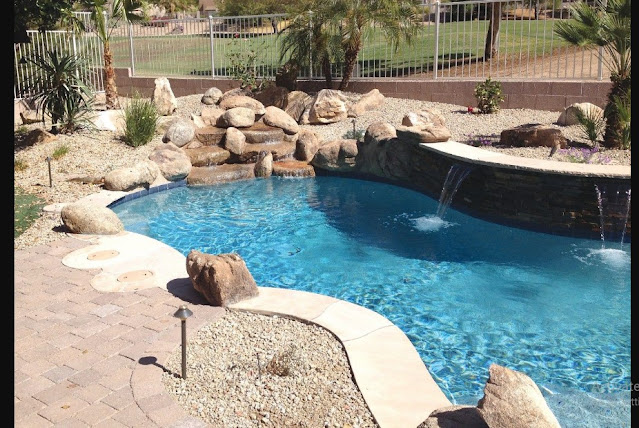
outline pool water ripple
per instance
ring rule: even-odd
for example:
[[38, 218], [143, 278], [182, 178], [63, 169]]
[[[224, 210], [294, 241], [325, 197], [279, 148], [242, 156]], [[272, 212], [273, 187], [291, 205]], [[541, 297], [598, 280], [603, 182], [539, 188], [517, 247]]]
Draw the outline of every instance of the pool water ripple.
[[[346, 178], [328, 177], [280, 179], [274, 177], [207, 187], [181, 187], [153, 194], [113, 207], [127, 230], [147, 235], [177, 249], [186, 256], [191, 249], [213, 254], [236, 252], [242, 256], [258, 285], [302, 290], [328, 295], [367, 307], [385, 316], [407, 334], [442, 390], [454, 403], [474, 405], [481, 396], [491, 362], [527, 373], [540, 387], [558, 391], [578, 402], [589, 400], [587, 394], [601, 394], [598, 399], [610, 398], [609, 405], [619, 407], [620, 397], [627, 396], [627, 411], [593, 405], [604, 421], [615, 414], [621, 427], [629, 422], [630, 348], [630, 244], [618, 245], [598, 241], [568, 238], [524, 231], [478, 220], [449, 208], [444, 219], [435, 218], [438, 202], [420, 193], [391, 185]], [[548, 401], [561, 423], [578, 414], [554, 398]]]

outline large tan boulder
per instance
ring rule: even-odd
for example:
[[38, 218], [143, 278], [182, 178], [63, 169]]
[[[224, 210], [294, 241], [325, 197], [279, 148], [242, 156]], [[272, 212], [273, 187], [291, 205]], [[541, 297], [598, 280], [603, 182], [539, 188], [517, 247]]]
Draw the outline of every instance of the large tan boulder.
[[171, 142], [178, 147], [181, 147], [185, 145], [195, 138], [196, 132], [196, 127], [192, 120], [184, 118], [178, 118], [169, 124], [162, 139], [165, 144]]
[[114, 191], [130, 191], [139, 187], [143, 187], [148, 188], [161, 173], [158, 165], [154, 162], [150, 160], [146, 160], [129, 167], [125, 167], [117, 168], [107, 173], [104, 177], [104, 189]]
[[556, 128], [548, 125], [536, 124], [526, 124], [503, 130], [500, 136], [500, 145], [516, 147], [554, 147], [565, 148], [567, 145], [567, 140], [563, 135], [561, 129]]
[[417, 112], [408, 112], [402, 119], [401, 125], [410, 127], [413, 126], [419, 126], [434, 125], [445, 126], [445, 119], [440, 110], [433, 108], [427, 108]]
[[123, 224], [117, 215], [109, 208], [91, 203], [81, 202], [68, 204], [63, 207], [61, 211], [61, 218], [64, 225], [71, 233], [80, 234], [111, 235], [124, 231]]
[[200, 167], [193, 167], [187, 179], [187, 184], [196, 186], [199, 185], [210, 185], [235, 181], [255, 179], [255, 163], [248, 164], [225, 164]]
[[357, 140], [353, 139], [340, 139], [338, 140], [330, 141], [320, 147], [310, 163], [313, 167], [331, 171], [349, 171], [354, 169], [356, 164], [356, 157], [358, 153]]
[[228, 150], [218, 146], [201, 146], [203, 147], [189, 148], [185, 149], [185, 153], [188, 157], [192, 167], [199, 167], [217, 165], [225, 163], [230, 158], [231, 154]]
[[296, 143], [296, 147], [294, 157], [299, 160], [310, 162], [324, 142], [315, 132], [303, 128], [299, 133]]
[[152, 96], [152, 100], [155, 105], [159, 115], [164, 116], [172, 115], [177, 108], [177, 100], [172, 91], [169, 80], [165, 77], [160, 77], [155, 79], [155, 88]]
[[192, 249], [186, 259], [186, 266], [187, 272], [195, 289], [202, 294], [207, 301], [213, 305], [225, 307], [229, 305], [258, 295], [259, 291], [255, 281], [241, 256], [235, 253], [215, 255], [207, 254]]
[[557, 123], [558, 125], [567, 126], [579, 124], [578, 116], [578, 110], [579, 110], [588, 117], [601, 118], [603, 119], [604, 110], [600, 107], [591, 103], [585, 102], [583, 103], [575, 103], [565, 108], [558, 118]]
[[347, 118], [348, 117], [347, 108], [347, 98], [340, 90], [322, 89], [315, 96], [308, 113], [308, 121], [312, 124], [325, 124], [338, 122]]
[[201, 110], [200, 116], [205, 125], [215, 126], [219, 118], [225, 111], [224, 109], [220, 108], [216, 105], [205, 105]]
[[237, 155], [241, 155], [244, 151], [246, 147], [246, 136], [238, 129], [233, 127], [229, 127], [226, 132], [225, 143], [225, 148], [231, 153]]
[[286, 102], [283, 110], [293, 118], [296, 122], [300, 123], [300, 119], [302, 115], [310, 106], [314, 98], [302, 91], [291, 91], [287, 96]]
[[432, 124], [432, 125], [409, 126], [397, 125], [396, 130], [397, 138], [415, 143], [427, 143], [444, 142], [450, 140], [451, 134], [446, 126]]
[[348, 111], [348, 117], [357, 117], [363, 114], [368, 111], [371, 111], [377, 109], [382, 106], [385, 98], [385, 96], [376, 88], [364, 94], [356, 101], [349, 106]]
[[265, 108], [265, 113], [262, 119], [263, 122], [267, 125], [275, 127], [280, 128], [288, 135], [293, 135], [299, 132], [300, 127], [296, 121], [288, 114], [283, 110], [277, 107], [273, 106], [269, 106]]
[[183, 180], [188, 175], [192, 166], [189, 158], [183, 150], [172, 143], [169, 143], [158, 147], [149, 155], [149, 159], [157, 164], [162, 175], [166, 180], [173, 181]]
[[255, 114], [253, 109], [246, 107], [234, 107], [225, 111], [218, 119], [215, 126], [226, 128], [230, 127], [243, 128], [252, 126], [255, 122]]
[[201, 99], [201, 102], [206, 105], [215, 105], [219, 100], [222, 97], [223, 93], [219, 88], [215, 87], [211, 87], [204, 93]]
[[248, 96], [242, 95], [236, 95], [234, 96], [230, 96], [220, 101], [219, 106], [222, 110], [227, 110], [238, 107], [243, 107], [251, 109], [257, 117], [259, 117], [265, 114], [265, 107], [261, 102], [254, 98]]
[[489, 368], [489, 377], [484, 388], [484, 397], [478, 401], [477, 409], [490, 428], [560, 428], [558, 421], [548, 406], [541, 392], [532, 379], [523, 373], [493, 363]]
[[261, 151], [258, 156], [254, 167], [254, 171], [255, 177], [266, 178], [271, 176], [273, 171], [273, 156], [271, 152]]

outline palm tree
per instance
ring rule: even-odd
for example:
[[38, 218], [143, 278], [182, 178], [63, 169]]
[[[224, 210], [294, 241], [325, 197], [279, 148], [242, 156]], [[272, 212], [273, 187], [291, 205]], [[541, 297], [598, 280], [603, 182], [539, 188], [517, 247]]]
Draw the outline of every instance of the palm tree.
[[81, 0], [82, 5], [91, 12], [91, 18], [94, 24], [94, 30], [100, 40], [103, 44], [103, 52], [105, 76], [105, 85], [106, 109], [120, 109], [119, 103], [113, 63], [113, 56], [110, 45], [111, 35], [120, 22], [124, 21], [126, 23], [145, 20], [146, 18], [144, 13], [140, 14], [138, 11], [144, 8], [145, 4], [144, 0], [111, 0], [107, 21], [107, 11], [109, 4], [109, 0]]
[[362, 43], [363, 31], [367, 26], [376, 25], [384, 32], [391, 48], [397, 50], [399, 42], [403, 40], [410, 44], [414, 35], [421, 29], [421, 15], [418, 8], [420, 2], [416, 0], [378, 0], [374, 1], [360, 0], [320, 0], [321, 7], [332, 15], [333, 24], [340, 28], [341, 45], [344, 56], [344, 66], [343, 77], [338, 89], [343, 91], [347, 87], [353, 72]]
[[[408, 44], [421, 27], [421, 15], [418, 8], [419, 0], [312, 0], [304, 11], [297, 12], [293, 22], [300, 22], [296, 30], [288, 31], [288, 39], [284, 48], [288, 52], [303, 55], [301, 59], [307, 63], [309, 49], [321, 65], [328, 82], [330, 82], [330, 63], [342, 56], [344, 60], [343, 76], [338, 89], [343, 91], [347, 87], [353, 72], [362, 43], [363, 33], [366, 27], [377, 24], [385, 34], [387, 40], [393, 49], [397, 49], [400, 41], [405, 40]], [[313, 12], [312, 31], [309, 31], [309, 9]], [[337, 41], [339, 46], [339, 54], [335, 47]]]
[[603, 51], [601, 59], [611, 73], [612, 87], [608, 95], [608, 102], [604, 110], [604, 115], [606, 119], [606, 126], [603, 145], [608, 148], [624, 148], [624, 122], [620, 116], [620, 109], [625, 103], [630, 104], [631, 68], [631, 0], [597, 0], [593, 7], [581, 1], [572, 6], [573, 19], [568, 21], [561, 21], [556, 24], [555, 33], [564, 40], [574, 45], [594, 48], [601, 47]]
[[325, 17], [311, 11], [302, 11], [297, 13], [291, 22], [280, 35], [283, 39], [280, 54], [280, 63], [286, 59], [299, 66], [308, 66], [310, 75], [310, 67], [313, 67], [313, 63], [320, 64], [328, 88], [332, 87], [331, 63], [340, 60], [340, 41], [337, 34], [329, 32], [329, 28], [325, 23]]

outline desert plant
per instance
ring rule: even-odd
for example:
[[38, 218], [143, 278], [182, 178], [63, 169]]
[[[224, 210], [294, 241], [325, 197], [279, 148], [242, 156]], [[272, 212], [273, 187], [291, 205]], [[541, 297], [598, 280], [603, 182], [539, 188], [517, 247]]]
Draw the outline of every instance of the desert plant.
[[257, 52], [254, 50], [242, 50], [240, 46], [240, 49], [230, 54], [231, 67], [230, 72], [232, 79], [240, 82], [240, 88], [244, 89], [248, 89], [254, 92], [260, 92], [266, 85], [267, 81], [263, 79], [258, 79], [257, 76], [256, 66], [257, 60]]
[[23, 160], [18, 158], [14, 158], [14, 171], [23, 171], [27, 169], [28, 168], [28, 164], [27, 162]]
[[619, 135], [622, 149], [631, 149], [631, 91], [629, 87], [626, 97], [613, 96], [613, 102], [618, 115], [619, 125], [620, 130]]
[[124, 122], [125, 126], [124, 133], [124, 140], [127, 145], [134, 147], [145, 145], [150, 142], [156, 132], [159, 116], [157, 109], [153, 101], [149, 99], [143, 99], [136, 93], [124, 110]]
[[597, 145], [592, 148], [581, 148], [571, 147], [567, 149], [559, 149], [559, 154], [564, 156], [569, 162], [577, 163], [596, 164], [606, 164], [610, 162], [610, 158], [607, 156], [599, 152], [599, 146]]
[[44, 200], [35, 195], [30, 194], [20, 187], [14, 187], [14, 239], [18, 237], [32, 225], [39, 216], [45, 204]]
[[93, 110], [93, 92], [81, 78], [85, 64], [83, 60], [71, 54], [61, 54], [56, 50], [46, 51], [41, 55], [37, 53], [26, 59], [39, 69], [40, 73], [36, 73], [28, 84], [34, 100], [38, 114], [42, 114], [42, 121], [45, 122], [45, 115], [50, 115], [52, 126], [51, 133], [71, 133], [83, 126], [89, 126], [90, 122], [89, 117]]
[[575, 113], [580, 129], [584, 135], [592, 144], [596, 145], [600, 135], [602, 135], [605, 128], [605, 121], [602, 112], [594, 108], [587, 108], [586, 111], [579, 108], [575, 109]]
[[61, 158], [67, 154], [69, 150], [68, 146], [64, 145], [62, 145], [57, 148], [53, 151], [52, 158], [56, 160], [57, 160]]
[[595, 50], [602, 61], [610, 71], [612, 86], [608, 96], [608, 102], [604, 110], [606, 125], [603, 143], [607, 148], [621, 148], [623, 143], [623, 132], [619, 112], [616, 107], [624, 104], [629, 96], [631, 81], [631, 0], [597, 0], [593, 6], [581, 0], [571, 5], [573, 20], [559, 20], [555, 25], [555, 33], [564, 40], [576, 46], [584, 46], [594, 49], [600, 47], [603, 54], [599, 55], [599, 50]]
[[344, 139], [354, 139], [358, 141], [363, 141], [365, 134], [365, 130], [361, 129], [357, 129], [357, 130], [353, 129], [346, 132], [343, 136]]
[[475, 87], [474, 94], [477, 100], [477, 106], [481, 113], [488, 114], [497, 112], [500, 108], [500, 104], [504, 99], [502, 93], [501, 82], [492, 80], [490, 77], [483, 82], [478, 83]]

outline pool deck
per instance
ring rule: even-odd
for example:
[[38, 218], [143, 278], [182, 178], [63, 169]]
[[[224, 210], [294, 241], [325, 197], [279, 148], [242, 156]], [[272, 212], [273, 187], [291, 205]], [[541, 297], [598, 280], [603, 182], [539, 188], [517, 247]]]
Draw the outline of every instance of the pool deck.
[[[194, 314], [186, 323], [190, 333], [224, 315], [224, 308], [211, 306], [193, 287], [187, 275], [185, 257], [175, 249], [150, 238], [129, 232], [106, 236], [63, 234], [60, 240], [24, 250], [14, 250], [14, 427], [76, 426], [111, 427], [205, 427], [205, 422], [191, 416], [166, 392], [162, 382], [163, 364], [181, 344], [181, 324], [173, 315], [180, 305], [187, 304]], [[383, 316], [360, 306], [330, 297], [306, 292], [260, 287], [260, 296], [234, 304], [233, 308], [268, 314], [279, 314], [317, 324], [331, 331], [344, 345], [356, 382], [380, 427], [416, 427], [434, 410], [451, 404], [436, 384], [410, 341], [400, 329]], [[581, 165], [548, 161], [516, 160], [511, 156], [485, 152], [477, 162], [524, 163], [518, 167], [573, 171]], [[81, 199], [106, 206], [131, 193], [102, 191]], [[459, 154], [464, 145], [439, 143], [426, 149], [449, 151], [451, 156], [476, 156], [477, 151]], [[46, 207], [46, 211], [59, 212], [64, 203]]]
[[[166, 391], [162, 382], [163, 364], [181, 344], [181, 324], [172, 314], [184, 303], [195, 313], [186, 323], [190, 333], [224, 315], [224, 308], [209, 305], [193, 287], [187, 274], [185, 257], [175, 249], [143, 235], [125, 231], [115, 235], [66, 235], [58, 241], [25, 250], [15, 251], [14, 316], [14, 413], [16, 427], [76, 426], [119, 427], [147, 426], [151, 427], [206, 426], [204, 422], [189, 415]], [[278, 314], [317, 324], [331, 331], [344, 345], [357, 385], [380, 427], [415, 427], [434, 410], [451, 404], [436, 384], [410, 341], [400, 329], [380, 314], [354, 304], [330, 297], [301, 291], [259, 287], [259, 296], [231, 305], [236, 309], [268, 314]], [[123, 196], [121, 192], [104, 191], [82, 199], [107, 205]], [[64, 204], [46, 207], [48, 211], [59, 211]]]

